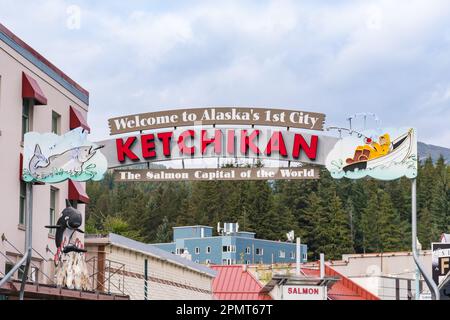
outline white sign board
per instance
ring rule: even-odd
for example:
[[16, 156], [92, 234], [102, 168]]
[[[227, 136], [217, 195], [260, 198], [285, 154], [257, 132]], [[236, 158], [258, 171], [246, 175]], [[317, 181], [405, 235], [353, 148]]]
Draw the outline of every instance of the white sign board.
[[282, 287], [282, 299], [285, 300], [327, 300], [327, 291], [325, 286], [316, 286], [294, 285], [286, 285]]
[[102, 180], [108, 166], [107, 158], [98, 150], [104, 147], [88, 141], [87, 138], [87, 132], [79, 127], [68, 132], [61, 136], [53, 133], [47, 133], [29, 132], [25, 134], [24, 141], [24, 155], [22, 175], [24, 181], [29, 182], [57, 183], [70, 179], [75, 181]]

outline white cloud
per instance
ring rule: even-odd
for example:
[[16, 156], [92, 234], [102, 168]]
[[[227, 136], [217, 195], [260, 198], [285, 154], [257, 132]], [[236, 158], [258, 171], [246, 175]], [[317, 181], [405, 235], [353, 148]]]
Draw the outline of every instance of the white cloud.
[[[105, 117], [134, 112], [142, 112], [166, 108], [229, 104], [300, 108], [326, 112], [330, 123], [344, 124], [346, 115], [361, 111], [376, 112], [386, 125], [412, 125], [418, 127], [421, 140], [450, 147], [448, 121], [450, 54], [450, 2], [446, 0], [421, 1], [387, 0], [331, 2], [327, 1], [250, 1], [192, 2], [179, 5], [141, 2], [118, 2], [108, 7], [82, 0], [74, 2], [50, 0], [30, 1], [0, 0], [0, 20], [91, 92], [91, 110], [89, 120], [92, 124], [94, 138], [103, 138], [109, 133]], [[66, 29], [67, 7], [74, 4], [81, 8], [81, 29]], [[436, 134], [436, 126], [441, 126], [443, 133]]]

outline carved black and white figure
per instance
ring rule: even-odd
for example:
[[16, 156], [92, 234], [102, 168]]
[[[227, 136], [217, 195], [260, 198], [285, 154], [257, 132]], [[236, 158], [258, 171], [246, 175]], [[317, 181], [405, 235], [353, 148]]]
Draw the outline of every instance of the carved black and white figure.
[[56, 225], [46, 226], [48, 228], [57, 228], [55, 236], [55, 244], [57, 248], [57, 253], [55, 256], [55, 263], [57, 266], [55, 277], [57, 286], [64, 286], [70, 289], [78, 289], [88, 290], [89, 278], [85, 261], [84, 253], [86, 252], [80, 240], [74, 236], [77, 231], [83, 233], [85, 232], [78, 228], [82, 225], [82, 215], [77, 209], [73, 208], [69, 201], [66, 202], [67, 207], [62, 212], [61, 216], [57, 221]]

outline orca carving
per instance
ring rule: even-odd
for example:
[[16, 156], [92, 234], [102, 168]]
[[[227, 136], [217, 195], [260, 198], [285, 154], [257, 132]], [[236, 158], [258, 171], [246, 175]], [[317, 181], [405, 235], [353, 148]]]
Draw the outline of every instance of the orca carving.
[[62, 212], [62, 214], [55, 225], [45, 226], [47, 228], [52, 228], [56, 229], [55, 239], [55, 243], [57, 248], [61, 248], [63, 253], [76, 252], [87, 252], [87, 250], [78, 247], [74, 244], [69, 243], [62, 248], [61, 247], [63, 240], [64, 234], [66, 230], [72, 231], [71, 237], [76, 231], [83, 233], [85, 232], [78, 228], [82, 225], [82, 214], [76, 209], [72, 207], [70, 201], [66, 200], [66, 208]]

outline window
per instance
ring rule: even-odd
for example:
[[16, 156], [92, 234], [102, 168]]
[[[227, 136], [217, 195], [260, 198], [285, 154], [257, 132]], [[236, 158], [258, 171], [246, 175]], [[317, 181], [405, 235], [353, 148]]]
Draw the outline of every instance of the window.
[[303, 253], [303, 260], [306, 261], [307, 259], [307, 254], [305, 253]]
[[[57, 210], [56, 206], [56, 202], [58, 190], [54, 188], [51, 188], [50, 191], [50, 201], [49, 224], [51, 225], [55, 225], [56, 223], [56, 214]], [[56, 230], [57, 229], [51, 228], [49, 230], [50, 235], [51, 234], [55, 234]]]
[[51, 132], [59, 135], [60, 133], [60, 120], [61, 116], [57, 113], [54, 111], [52, 111], [52, 127]]
[[223, 265], [230, 265], [235, 264], [235, 260], [231, 259], [223, 259], [222, 262]]
[[206, 259], [205, 262], [206, 264], [210, 264], [211, 262], [211, 260], [210, 259]]
[[250, 260], [246, 260], [245, 263], [245, 264], [249, 265], [250, 264]]
[[251, 250], [251, 248], [250, 247], [246, 247], [246, 254], [250, 254]]
[[19, 213], [19, 224], [21, 225], [25, 225], [25, 220], [26, 200], [26, 184], [24, 181], [20, 181], [20, 194]]
[[261, 248], [256, 248], [255, 253], [257, 255], [263, 255], [263, 249]]
[[199, 264], [199, 260], [195, 260], [195, 263]]
[[279, 258], [285, 258], [285, 251], [281, 250], [279, 252]]
[[31, 267], [30, 280], [31, 281], [35, 283], [38, 282], [38, 275], [39, 269], [36, 267]]
[[232, 245], [227, 245], [229, 246], [223, 246], [223, 250], [221, 251], [226, 252], [236, 252], [236, 246]]
[[295, 252], [293, 251], [290, 252], [290, 257], [291, 259], [295, 259]]
[[5, 275], [9, 273], [12, 269], [15, 266], [12, 263], [8, 262], [6, 262], [5, 265]]
[[31, 123], [31, 101], [28, 99], [23, 99], [22, 116], [22, 141], [24, 141], [24, 134], [30, 131]]
[[176, 254], [180, 255], [183, 254], [185, 249], [183, 248], [177, 248], [176, 250]]
[[25, 265], [23, 265], [19, 267], [18, 272], [18, 279], [21, 280], [22, 280], [23, 275], [24, 277]]
[[208, 246], [206, 248], [206, 253], [209, 254], [211, 253], [211, 248], [212, 247]]
[[200, 248], [199, 247], [195, 247], [195, 254], [200, 254]]

